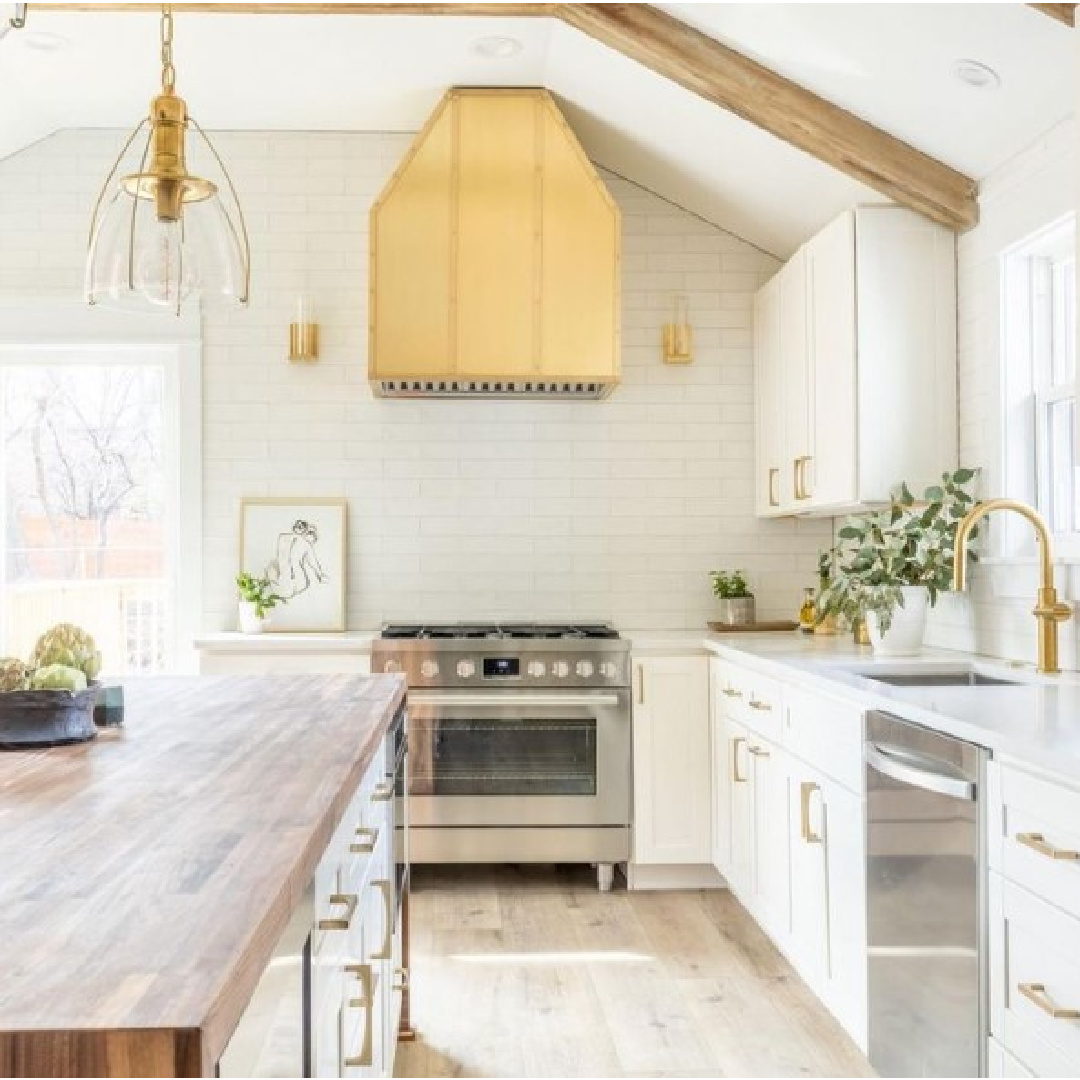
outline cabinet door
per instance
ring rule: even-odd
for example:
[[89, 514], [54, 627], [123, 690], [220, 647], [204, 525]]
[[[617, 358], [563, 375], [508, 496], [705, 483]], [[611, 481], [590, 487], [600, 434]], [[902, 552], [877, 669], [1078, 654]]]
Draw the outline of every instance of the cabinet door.
[[787, 776], [788, 834], [790, 857], [791, 896], [789, 954], [793, 964], [812, 989], [820, 996], [826, 968], [827, 889], [822, 777], [797, 759], [790, 758]]
[[727, 771], [729, 797], [727, 811], [730, 827], [730, 855], [725, 875], [730, 888], [747, 907], [751, 902], [751, 854], [753, 847], [752, 820], [752, 791], [750, 781], [750, 762], [749, 758], [750, 732], [738, 722], [728, 718], [724, 724], [725, 766]]
[[727, 700], [725, 696], [724, 667], [722, 662], [713, 657], [710, 661], [711, 698], [712, 816], [712, 841], [713, 863], [720, 874], [727, 878], [730, 871], [732, 843], [731, 820], [732, 785], [730, 756], [727, 734]]
[[709, 662], [707, 656], [650, 658], [635, 660], [635, 699], [633, 720], [634, 766], [634, 861], [641, 864], [704, 865], [711, 864], [711, 766], [709, 724]]
[[763, 928], [780, 944], [786, 944], [789, 934], [790, 908], [788, 868], [787, 786], [784, 756], [781, 748], [761, 739], [752, 739], [748, 748], [750, 802], [750, 884], [751, 910]]
[[807, 510], [804, 475], [807, 460], [813, 457], [810, 428], [805, 250], [800, 250], [779, 272], [780, 312], [780, 331], [779, 372], [783, 405], [782, 443], [783, 453], [779, 482], [780, 509], [789, 513]]
[[851, 210], [836, 219], [806, 244], [806, 281], [808, 344], [808, 403], [810, 419], [810, 442], [800, 474], [805, 509], [850, 505], [858, 500], [857, 475], [855, 217]]
[[781, 374], [781, 330], [780, 277], [779, 273], [756, 293], [754, 315], [756, 456], [755, 461], [755, 505], [758, 516], [775, 516], [781, 513], [781, 474], [784, 454], [783, 439], [784, 410], [783, 385]]

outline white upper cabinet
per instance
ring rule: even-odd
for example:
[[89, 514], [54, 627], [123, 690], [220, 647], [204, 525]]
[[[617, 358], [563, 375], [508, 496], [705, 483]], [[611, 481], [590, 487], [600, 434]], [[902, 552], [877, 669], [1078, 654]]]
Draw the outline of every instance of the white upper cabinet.
[[887, 501], [892, 487], [903, 479], [920, 488], [957, 464], [955, 239], [951, 232], [908, 210], [882, 206], [848, 210], [809, 241], [760, 292], [755, 321], [757, 456], [755, 480], [757, 512], [762, 516], [805, 513], [833, 514]]

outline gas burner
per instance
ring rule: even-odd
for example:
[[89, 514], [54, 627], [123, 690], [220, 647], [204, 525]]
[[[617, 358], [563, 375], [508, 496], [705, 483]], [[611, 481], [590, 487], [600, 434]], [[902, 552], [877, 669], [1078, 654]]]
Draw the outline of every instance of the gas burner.
[[569, 624], [517, 623], [489, 624], [448, 623], [444, 624], [387, 624], [382, 631], [382, 638], [397, 640], [559, 640], [563, 639], [576, 640], [590, 639], [617, 640], [619, 635], [612, 625], [607, 623]]

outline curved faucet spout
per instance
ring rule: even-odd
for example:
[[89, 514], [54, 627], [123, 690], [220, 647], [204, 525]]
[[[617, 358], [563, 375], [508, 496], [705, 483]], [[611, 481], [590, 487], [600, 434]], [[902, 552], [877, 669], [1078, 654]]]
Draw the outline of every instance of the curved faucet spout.
[[1069, 619], [1072, 613], [1068, 606], [1058, 601], [1054, 583], [1051, 535], [1047, 522], [1033, 508], [1013, 500], [998, 498], [975, 505], [961, 520], [957, 529], [954, 552], [954, 589], [962, 592], [966, 586], [966, 553], [971, 534], [978, 522], [996, 510], [1009, 510], [1019, 514], [1032, 524], [1038, 544], [1040, 560], [1040, 583], [1034, 613], [1038, 624], [1038, 672], [1052, 674], [1059, 673], [1058, 660], [1058, 624]]

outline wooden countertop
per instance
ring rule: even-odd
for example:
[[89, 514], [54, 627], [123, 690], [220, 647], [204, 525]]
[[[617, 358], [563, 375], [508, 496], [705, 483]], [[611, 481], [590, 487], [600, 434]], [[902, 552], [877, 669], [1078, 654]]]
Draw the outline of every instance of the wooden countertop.
[[125, 685], [126, 723], [83, 745], [41, 751], [0, 753], [0, 1076], [212, 1075], [217, 1060], [405, 692], [401, 676], [281, 676], [135, 680]]

